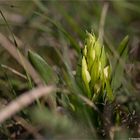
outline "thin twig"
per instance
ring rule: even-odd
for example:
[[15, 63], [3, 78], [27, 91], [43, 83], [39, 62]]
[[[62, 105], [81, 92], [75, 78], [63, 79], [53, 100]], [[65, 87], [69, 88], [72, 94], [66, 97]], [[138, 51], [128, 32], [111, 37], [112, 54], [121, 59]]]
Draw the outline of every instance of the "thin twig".
[[107, 13], [109, 5], [107, 2], [103, 5], [103, 7], [101, 15], [100, 23], [99, 28], [99, 39], [102, 45], [103, 41], [104, 31], [104, 26]]
[[9, 118], [13, 115], [21, 110], [25, 107], [32, 103], [33, 102], [37, 99], [43, 96], [47, 96], [51, 93], [57, 90], [56, 89], [54, 86], [41, 86], [39, 87], [38, 87], [30, 91], [26, 92], [10, 103], [4, 108], [0, 110], [0, 123], [4, 122], [5, 120]]
[[19, 76], [27, 80], [27, 77], [23, 74], [12, 68], [6, 65], [2, 64], [1, 63], [1, 67], [6, 69]]

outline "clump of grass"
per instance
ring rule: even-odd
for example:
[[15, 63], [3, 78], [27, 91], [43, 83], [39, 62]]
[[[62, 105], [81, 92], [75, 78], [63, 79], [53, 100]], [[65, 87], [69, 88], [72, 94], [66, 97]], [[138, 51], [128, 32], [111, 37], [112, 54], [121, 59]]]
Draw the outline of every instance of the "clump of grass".
[[[118, 58], [111, 59], [109, 52], [107, 52], [104, 45], [100, 43], [100, 40], [93, 35], [95, 34], [87, 33], [86, 43], [83, 49], [80, 63], [80, 67], [77, 71], [76, 75], [80, 80], [78, 81], [74, 78], [71, 71], [65, 61], [65, 76], [68, 76], [66, 80], [67, 86], [69, 87], [67, 93], [69, 94], [63, 94], [64, 90], [60, 88], [59, 95], [56, 96], [57, 105], [59, 104], [63, 109], [68, 111], [71, 115], [70, 115], [81, 129], [84, 127], [86, 128], [86, 133], [91, 134], [91, 137], [95, 137], [96, 133], [99, 135], [96, 137], [111, 137], [110, 131], [113, 124], [118, 126], [122, 122], [120, 112], [120, 108], [117, 108], [118, 104], [116, 101], [117, 96], [116, 91], [120, 89], [122, 85], [122, 81], [118, 82], [115, 80], [118, 80], [118, 72], [123, 78], [124, 74], [124, 70], [125, 70], [123, 65], [127, 55], [127, 51], [128, 37], [125, 37], [118, 48]], [[57, 82], [52, 79], [58, 79], [57, 75], [53, 74], [53, 71], [47, 63], [39, 55], [34, 53], [30, 51], [29, 54], [29, 59], [42, 78], [47, 85], [49, 81], [54, 84]], [[126, 105], [126, 112], [124, 113], [128, 113], [127, 111], [128, 107]], [[80, 86], [76, 83], [80, 82]], [[110, 121], [105, 120], [107, 119], [111, 119]], [[81, 122], [82, 120], [82, 124], [78, 124]], [[115, 132], [111, 132], [115, 135]], [[118, 62], [122, 61], [123, 63]], [[108, 124], [108, 126], [105, 125]], [[67, 117], [67, 112], [66, 115]]]

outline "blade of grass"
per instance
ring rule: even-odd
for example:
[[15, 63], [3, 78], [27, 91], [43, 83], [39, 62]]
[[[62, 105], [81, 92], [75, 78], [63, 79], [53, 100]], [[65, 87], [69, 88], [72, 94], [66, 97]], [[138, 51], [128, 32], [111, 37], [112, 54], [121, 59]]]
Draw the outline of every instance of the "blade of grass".
[[[16, 48], [22, 63], [24, 64], [22, 65], [26, 65], [24, 63], [24, 61], [22, 61], [22, 56], [20, 56], [20, 51], [19, 53], [18, 45], [13, 32], [12, 31], [12, 30], [7, 21], [2, 11], [0, 10], [1, 15], [5, 22], [12, 36], [14, 43], [14, 44]], [[29, 75], [27, 71], [26, 72], [26, 68], [25, 70], [29, 84], [30, 88], [32, 88], [33, 87], [30, 76]]]
[[58, 82], [58, 78], [56, 74], [48, 63], [39, 55], [38, 54], [31, 51], [28, 51], [28, 56], [29, 60], [33, 66], [38, 72], [41, 76], [43, 80], [44, 80], [46, 84], [51, 83], [56, 83]]
[[128, 40], [128, 36], [126, 36], [122, 41], [119, 46], [118, 49], [118, 53], [120, 58], [115, 60], [113, 63], [114, 63], [114, 65], [112, 73], [112, 80], [111, 84], [112, 84], [114, 90], [115, 90], [120, 87], [120, 86], [122, 83], [122, 79], [124, 72], [125, 68], [125, 64], [123, 65], [121, 65], [120, 60], [121, 58], [124, 62], [126, 61], [127, 53], [128, 53], [127, 50]]
[[59, 10], [64, 17], [67, 21], [67, 22], [72, 28], [75, 33], [76, 31], [78, 35], [83, 39], [84, 39], [84, 37], [85, 31], [84, 33], [80, 27], [79, 26], [77, 22], [76, 24], [76, 22], [68, 13], [67, 11], [66, 13], [66, 11], [62, 5], [58, 4], [58, 6]]
[[[4, 71], [3, 67], [2, 70], [8, 82], [7, 82], [9, 85], [10, 89], [14, 96], [15, 97], [16, 97], [16, 93], [12, 85], [12, 83], [7, 74], [6, 71]], [[0, 67], [2, 67], [1, 64]]]
[[48, 10], [46, 6], [44, 6], [40, 0], [32, 0], [38, 7], [42, 12], [47, 12]]
[[14, 43], [16, 47], [18, 46], [15, 38], [11, 28], [8, 23], [1, 9], [0, 12], [0, 13], [2, 17], [3, 18], [5, 23], [6, 23], [6, 25], [8, 28], [12, 36]]
[[36, 15], [38, 15], [47, 20], [55, 26], [68, 38], [71, 43], [73, 48], [78, 52], [76, 53], [80, 53], [80, 48], [78, 44], [75, 40], [63, 27], [57, 22], [53, 20], [48, 17], [47, 17], [44, 15], [38, 12], [35, 12]]

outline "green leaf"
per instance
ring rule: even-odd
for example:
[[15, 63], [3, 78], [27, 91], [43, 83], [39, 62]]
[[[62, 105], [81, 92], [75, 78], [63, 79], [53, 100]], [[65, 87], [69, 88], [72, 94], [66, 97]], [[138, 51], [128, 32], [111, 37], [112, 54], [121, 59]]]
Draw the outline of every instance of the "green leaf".
[[76, 70], [76, 77], [75, 75], [76, 82], [81, 89], [83, 88], [83, 85], [81, 81], [83, 80], [82, 77], [81, 69], [82, 59], [82, 55], [80, 55], [79, 58]]
[[106, 65], [107, 61], [105, 50], [103, 45], [101, 55], [100, 61], [101, 59], [101, 66], [103, 69]]
[[108, 101], [111, 102], [114, 100], [114, 97], [111, 86], [109, 83], [109, 80], [107, 78], [105, 81], [106, 85], [107, 97]]
[[[120, 58], [118, 59], [115, 58], [114, 62], [113, 73], [112, 77], [112, 81], [111, 85], [114, 91], [118, 89], [122, 84], [122, 80], [124, 72], [126, 57], [127, 59], [128, 49], [127, 51], [128, 40], [128, 36], [126, 36], [122, 41], [119, 46], [117, 51], [118, 51]], [[123, 63], [123, 64], [121, 63], [122, 61]]]
[[91, 71], [91, 86], [94, 86], [95, 82], [98, 80], [99, 76], [99, 62], [98, 58], [96, 58], [92, 66]]
[[129, 40], [128, 34], [121, 42], [117, 50], [120, 56], [122, 56], [128, 44]]
[[43, 58], [36, 53], [35, 53], [31, 51], [30, 52], [29, 50], [28, 55], [29, 60], [33, 66], [40, 75], [43, 80], [44, 80], [46, 84], [51, 83], [56, 83], [58, 82], [58, 78], [57, 76], [52, 69]]

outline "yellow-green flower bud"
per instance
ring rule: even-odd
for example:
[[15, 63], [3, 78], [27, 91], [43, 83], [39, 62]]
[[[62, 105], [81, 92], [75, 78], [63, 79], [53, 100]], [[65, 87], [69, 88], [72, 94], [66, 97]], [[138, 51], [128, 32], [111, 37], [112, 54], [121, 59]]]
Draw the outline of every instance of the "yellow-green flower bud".
[[82, 78], [87, 91], [89, 97], [94, 97], [91, 99], [95, 99], [95, 101], [97, 97], [98, 99], [98, 93], [99, 95], [101, 91], [106, 90], [108, 99], [109, 99], [109, 97], [113, 96], [112, 93], [110, 86], [110, 80], [109, 82], [110, 72], [110, 67], [111, 66], [107, 65], [107, 59], [104, 47], [99, 41], [99, 39], [96, 40], [95, 36], [89, 33], [87, 33], [87, 37], [86, 44], [83, 51], [82, 64]]
[[95, 43], [94, 48], [96, 53], [96, 57], [100, 58], [101, 52], [102, 47], [98, 39]]
[[87, 55], [88, 59], [88, 66], [90, 72], [95, 59], [95, 54], [96, 56], [94, 48], [92, 47], [90, 51], [88, 57]]
[[106, 66], [104, 69], [104, 74], [105, 78], [109, 78], [109, 66]]
[[86, 60], [84, 56], [83, 55], [82, 62], [82, 77], [83, 79], [86, 84], [90, 82], [91, 78], [89, 73], [88, 70]]
[[91, 93], [89, 85], [89, 83], [91, 79], [87, 66], [86, 60], [84, 56], [83, 55], [82, 62], [82, 77], [84, 84], [86, 88], [87, 93], [89, 98], [91, 97]]
[[83, 54], [86, 58], [87, 54], [87, 48], [86, 44], [83, 51]]
[[95, 36], [90, 33], [87, 33], [87, 38], [86, 43], [89, 51], [92, 46], [93, 48], [93, 44], [94, 45], [96, 40]]

